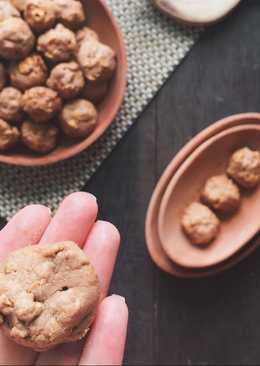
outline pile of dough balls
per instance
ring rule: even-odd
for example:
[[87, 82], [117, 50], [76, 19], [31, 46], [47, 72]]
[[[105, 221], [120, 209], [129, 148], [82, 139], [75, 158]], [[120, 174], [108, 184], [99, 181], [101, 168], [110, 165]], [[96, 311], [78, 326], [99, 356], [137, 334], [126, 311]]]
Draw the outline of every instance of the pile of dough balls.
[[21, 143], [32, 151], [43, 154], [50, 152], [57, 146], [59, 137], [62, 134], [72, 139], [87, 137], [96, 128], [98, 117], [97, 105], [106, 97], [109, 84], [116, 67], [116, 55], [113, 49], [102, 43], [97, 32], [85, 26], [86, 16], [84, 8], [80, 0], [0, 0], [0, 151], [6, 151]]
[[260, 151], [254, 151], [247, 147], [243, 147], [233, 153], [228, 164], [226, 174], [214, 176], [208, 179], [204, 186], [200, 197], [202, 203], [198, 202], [191, 203], [186, 209], [182, 218], [182, 227], [185, 233], [193, 244], [202, 246], [210, 243], [216, 238], [220, 228], [220, 220], [217, 215], [218, 213], [223, 219], [227, 215], [233, 214], [239, 207], [241, 202], [241, 195], [239, 187], [246, 189], [251, 189], [256, 187], [260, 181]]

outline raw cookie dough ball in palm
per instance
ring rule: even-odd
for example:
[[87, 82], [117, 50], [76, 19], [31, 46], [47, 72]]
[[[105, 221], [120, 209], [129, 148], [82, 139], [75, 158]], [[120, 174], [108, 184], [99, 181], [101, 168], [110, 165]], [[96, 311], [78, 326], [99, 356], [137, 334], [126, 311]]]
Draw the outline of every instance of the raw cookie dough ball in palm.
[[235, 183], [225, 175], [220, 175], [218, 176], [214, 176], [209, 179], [208, 180], [205, 185], [201, 195], [202, 201], [210, 206], [214, 209], [222, 213], [231, 213], [235, 211], [239, 207], [240, 203], [240, 194], [239, 189]]
[[83, 6], [82, 5], [81, 1], [75, 0], [51, 0], [55, 3], [57, 10], [57, 16], [60, 21], [68, 27], [73, 29], [77, 29], [78, 28], [83, 24], [86, 19]]
[[35, 38], [29, 26], [23, 19], [19, 18], [13, 17], [6, 19], [0, 23], [0, 56], [6, 59], [11, 60], [20, 59], [26, 57], [31, 51], [34, 45]]
[[18, 10], [7, 0], [0, 0], [0, 22], [11, 17], [20, 17], [20, 14]]
[[4, 65], [1, 62], [0, 65], [0, 92], [3, 89], [6, 83], [6, 73]]
[[34, 121], [39, 122], [45, 122], [50, 120], [61, 108], [61, 98], [59, 97], [57, 92], [49, 88], [40, 86], [39, 87], [35, 87], [27, 90], [24, 94], [22, 100], [22, 106], [24, 110]]
[[252, 150], [246, 147], [236, 151], [232, 156], [229, 162], [227, 171], [228, 175], [234, 179], [238, 184], [245, 188], [254, 188], [260, 181], [260, 152]]
[[52, 69], [50, 76], [46, 84], [51, 88], [57, 91], [62, 98], [68, 99], [76, 97], [80, 93], [83, 88], [85, 84], [84, 76], [79, 66], [76, 62], [72, 61], [72, 62], [58, 64], [57, 66]]
[[17, 142], [19, 138], [20, 134], [17, 128], [10, 125], [5, 121], [1, 119], [0, 120], [0, 151], [4, 151], [14, 146]]
[[43, 59], [40, 55], [36, 54], [32, 54], [19, 63], [14, 65], [11, 69], [10, 73], [10, 77], [12, 85], [22, 90], [26, 90], [35, 86], [40, 86], [45, 84], [48, 74], [48, 70]]
[[185, 212], [182, 218], [182, 227], [185, 233], [189, 238], [193, 244], [198, 245], [206, 245], [215, 239], [219, 231], [220, 225], [219, 219], [216, 216], [208, 207], [200, 203], [194, 202], [186, 208]]
[[11, 87], [6, 87], [1, 91], [0, 96], [0, 118], [1, 118], [9, 122], [18, 123], [16, 122], [21, 122], [22, 118], [23, 118], [22, 101], [22, 94], [18, 89]]
[[93, 104], [86, 100], [82, 99], [78, 99], [69, 103], [65, 105], [60, 115], [60, 121], [61, 127], [63, 131], [67, 136], [74, 137], [85, 137], [89, 135], [93, 131], [96, 126], [97, 122], [97, 111]]
[[42, 35], [38, 39], [38, 43], [37, 48], [45, 57], [51, 61], [55, 62], [59, 62], [68, 61], [71, 57], [77, 46], [76, 37], [72, 31], [67, 28], [65, 28], [62, 24], [58, 24], [55, 28], [48, 31]]
[[24, 11], [24, 16], [26, 21], [35, 32], [39, 33], [49, 29], [55, 24], [56, 18], [56, 9], [55, 5], [52, 0], [27, 0], [26, 5]]
[[56, 147], [57, 143], [58, 132], [58, 128], [50, 124], [38, 124], [34, 122], [30, 121], [24, 121], [21, 127], [21, 139], [25, 146], [32, 150], [36, 152], [43, 153], [48, 153]]
[[59, 344], [79, 340], [87, 334], [96, 314], [96, 310], [99, 300], [99, 282], [94, 269], [83, 251], [74, 242], [65, 242], [56, 244], [41, 244], [33, 246], [29, 246], [11, 253], [3, 264], [0, 270], [0, 316], [3, 320], [2, 327], [5, 333], [13, 340], [19, 344], [32, 348], [37, 351], [45, 351]]
[[115, 53], [110, 47], [98, 41], [91, 37], [85, 37], [79, 45], [76, 55], [78, 61], [83, 70], [85, 77], [88, 81], [94, 81], [96, 82], [109, 80], [112, 76], [116, 66], [116, 62]]

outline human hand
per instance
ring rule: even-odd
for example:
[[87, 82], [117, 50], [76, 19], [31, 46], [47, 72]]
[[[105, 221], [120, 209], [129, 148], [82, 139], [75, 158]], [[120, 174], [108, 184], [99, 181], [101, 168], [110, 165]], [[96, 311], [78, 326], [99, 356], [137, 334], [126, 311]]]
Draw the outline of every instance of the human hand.
[[0, 263], [12, 251], [31, 244], [44, 243], [53, 243], [68, 240], [72, 240], [79, 244], [89, 257], [97, 272], [101, 283], [101, 302], [98, 309], [97, 317], [88, 337], [78, 342], [61, 345], [49, 351], [40, 354], [16, 344], [0, 333], [0, 365], [118, 365], [122, 363], [127, 330], [128, 312], [124, 299], [115, 295], [106, 297], [112, 275], [119, 246], [120, 238], [118, 231], [111, 223], [96, 220], [98, 209], [95, 197], [87, 193], [80, 192], [69, 195], [63, 202], [52, 219], [48, 208], [40, 205], [30, 205], [18, 212], [0, 232]]

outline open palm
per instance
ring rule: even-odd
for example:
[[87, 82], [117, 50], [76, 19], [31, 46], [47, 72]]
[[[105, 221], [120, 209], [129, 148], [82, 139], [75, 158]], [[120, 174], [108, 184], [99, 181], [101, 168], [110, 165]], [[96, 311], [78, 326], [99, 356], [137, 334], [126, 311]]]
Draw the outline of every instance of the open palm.
[[96, 221], [98, 209], [95, 197], [87, 193], [79, 192], [70, 195], [64, 200], [52, 219], [48, 208], [40, 205], [30, 205], [18, 212], [0, 233], [0, 263], [12, 251], [30, 244], [57, 242], [67, 240], [72, 240], [79, 244], [86, 253], [95, 267], [101, 283], [101, 299], [96, 320], [88, 337], [80, 342], [62, 345], [44, 353], [40, 354], [15, 344], [0, 333], [0, 365], [109, 365], [118, 365], [122, 363], [127, 328], [128, 312], [124, 299], [115, 295], [106, 297], [114, 267], [120, 240], [118, 232], [112, 224], [102, 221]]

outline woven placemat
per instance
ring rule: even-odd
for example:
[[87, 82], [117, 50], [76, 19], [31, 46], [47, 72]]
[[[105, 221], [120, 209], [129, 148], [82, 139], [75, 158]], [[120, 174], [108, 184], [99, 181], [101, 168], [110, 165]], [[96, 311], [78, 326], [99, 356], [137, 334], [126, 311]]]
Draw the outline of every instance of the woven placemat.
[[129, 70], [127, 91], [121, 111], [110, 129], [91, 149], [70, 160], [49, 167], [33, 168], [17, 167], [0, 165], [0, 216], [9, 218], [19, 209], [30, 203], [39, 203], [48, 205], [51, 209], [55, 209], [64, 196], [71, 192], [81, 189], [94, 173], [124, 135], [170, 74], [184, 57], [198, 38], [199, 31], [183, 28], [159, 13], [153, 6], [150, 0], [108, 0], [109, 5], [121, 25], [128, 51]]

